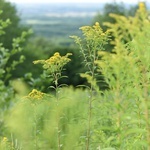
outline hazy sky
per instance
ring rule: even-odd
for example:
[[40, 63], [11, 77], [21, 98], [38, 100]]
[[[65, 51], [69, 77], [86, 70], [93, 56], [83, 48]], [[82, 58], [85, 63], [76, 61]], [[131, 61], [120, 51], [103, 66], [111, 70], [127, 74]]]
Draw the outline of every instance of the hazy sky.
[[[39, 3], [46, 3], [44, 2], [56, 3], [56, 2], [60, 3], [63, 2], [61, 3], [68, 2], [70, 3], [75, 2], [79, 2], [77, 3], [82, 2], [80, 3], [84, 2], [89, 3], [91, 2], [92, 3], [97, 2], [95, 3], [101, 2], [105, 3], [106, 2], [112, 2], [116, 1], [117, 2], [122, 2], [120, 1], [124, 2], [133, 3], [137, 3], [142, 0], [6, 0], [8, 1], [18, 3], [25, 3], [23, 2], [32, 3], [32, 2]], [[148, 0], [143, 0], [146, 2], [147, 1], [148, 3]]]

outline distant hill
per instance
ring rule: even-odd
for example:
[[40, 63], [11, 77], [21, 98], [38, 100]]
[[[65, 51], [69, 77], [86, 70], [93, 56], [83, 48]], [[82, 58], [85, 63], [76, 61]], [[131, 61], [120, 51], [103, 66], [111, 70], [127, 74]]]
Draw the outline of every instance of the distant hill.
[[70, 41], [69, 35], [78, 35], [80, 34], [79, 27], [83, 26], [84, 25], [90, 25], [93, 17], [99, 12], [102, 11], [104, 5], [102, 4], [75, 4], [71, 3], [63, 4], [65, 3], [59, 4], [52, 3], [46, 4], [30, 4], [24, 3], [26, 4], [18, 4], [16, 5], [20, 16], [22, 18], [21, 23], [27, 25], [31, 26], [33, 29], [35, 34], [39, 36], [43, 36], [51, 39], [52, 40], [59, 42], [63, 42]]
[[[100, 4], [94, 3], [65, 3], [48, 3], [44, 4], [24, 3], [25, 4], [18, 3], [16, 6], [18, 10], [19, 14], [21, 18], [21, 23], [27, 25], [28, 25], [33, 28], [35, 35], [42, 36], [46, 37], [56, 42], [61, 43], [65, 43], [70, 42], [70, 40], [69, 36], [72, 35], [78, 35], [80, 34], [79, 27], [86, 25], [90, 25], [94, 16], [99, 12], [102, 12], [104, 5], [104, 3], [98, 3]], [[125, 5], [128, 7], [128, 4]]]

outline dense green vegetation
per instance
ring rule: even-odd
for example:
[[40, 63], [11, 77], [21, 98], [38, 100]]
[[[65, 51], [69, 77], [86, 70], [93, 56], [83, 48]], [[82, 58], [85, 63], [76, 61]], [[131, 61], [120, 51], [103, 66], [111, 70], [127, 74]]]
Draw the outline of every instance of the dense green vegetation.
[[1, 19], [4, 20], [9, 20], [10, 22], [10, 23], [9, 27], [5, 28], [5, 34], [1, 35], [0, 42], [1, 43], [3, 43], [3, 46], [8, 49], [11, 49], [12, 47], [12, 42], [13, 38], [18, 38], [16, 37], [20, 36], [23, 31], [27, 30], [27, 27], [26, 27], [22, 25], [20, 25], [20, 18], [18, 14], [17, 15], [17, 10], [15, 6], [11, 4], [11, 3], [4, 0], [0, 0], [0, 10], [4, 11], [3, 12], [2, 16], [1, 14]]
[[[84, 150], [93, 150], [97, 149], [102, 150], [150, 150], [150, 62], [150, 23], [149, 14], [145, 7], [144, 3], [139, 3], [139, 7], [134, 16], [127, 17], [122, 15], [113, 14], [109, 14], [116, 22], [106, 22], [107, 30], [103, 30], [98, 21], [92, 26], [84, 26], [79, 29], [82, 31], [82, 36], [71, 36], [80, 48], [73, 47], [71, 51], [65, 48], [59, 51], [61, 47], [57, 47], [43, 39], [34, 39], [34, 44], [28, 40], [28, 44], [23, 52], [21, 46], [30, 32], [23, 32], [20, 37], [13, 39], [12, 44], [12, 49], [8, 50], [1, 43], [0, 48], [0, 124], [0, 150], [38, 150], [42, 149], [47, 150]], [[87, 80], [87, 84], [75, 87], [69, 86], [64, 82], [66, 80], [70, 81], [72, 77], [67, 71], [67, 67], [71, 68], [76, 61], [79, 64], [85, 65], [85, 69], [78, 69], [81, 77]], [[11, 77], [15, 72], [17, 68], [19, 70], [19, 64], [24, 61], [24, 57], [19, 55], [21, 51], [29, 60], [24, 65], [24, 69], [30, 60], [34, 68], [38, 67], [38, 69], [33, 69], [36, 75], [35, 78], [30, 72], [33, 70], [28, 65], [26, 73], [23, 69], [15, 74], [19, 77], [22, 76], [22, 80], [15, 80]], [[0, 20], [0, 35], [4, 33], [4, 29], [9, 25], [9, 21]], [[30, 48], [35, 49], [41, 48], [44, 50], [41, 53], [30, 51]], [[12, 63], [8, 63], [16, 53], [20, 56], [18, 60], [13, 59]], [[51, 56], [48, 56], [50, 48], [44, 47], [47, 42], [49, 47], [55, 46], [51, 51]], [[111, 44], [113, 45], [110, 53], [106, 46]], [[78, 67], [71, 69], [76, 71]], [[43, 85], [47, 83], [47, 88]], [[28, 80], [29, 84], [25, 84]]]

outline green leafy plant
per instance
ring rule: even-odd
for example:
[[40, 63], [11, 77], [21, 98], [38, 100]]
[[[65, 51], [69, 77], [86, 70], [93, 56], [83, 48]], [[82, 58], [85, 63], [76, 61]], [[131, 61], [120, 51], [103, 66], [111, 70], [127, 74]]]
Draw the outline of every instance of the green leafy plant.
[[[12, 45], [12, 49], [10, 50], [6, 49], [3, 45], [3, 43], [0, 43], [0, 94], [1, 92], [0, 99], [0, 110], [1, 114], [0, 117], [1, 119], [0, 126], [4, 127], [3, 126], [3, 120], [4, 114], [8, 108], [12, 105], [12, 101], [11, 101], [14, 96], [14, 90], [12, 86], [11, 85], [11, 81], [10, 79], [12, 74], [12, 70], [14, 70], [18, 64], [22, 63], [24, 60], [25, 59], [23, 55], [20, 55], [19, 60], [11, 60], [11, 59], [15, 54], [19, 54], [22, 50], [21, 46], [23, 42], [24, 43], [26, 36], [30, 34], [32, 32], [31, 31], [27, 32], [23, 32], [21, 36], [22, 37], [20, 37], [13, 39]], [[0, 36], [3, 34], [5, 34], [4, 29], [8, 27], [10, 23], [10, 20], [8, 19], [5, 21], [4, 21], [0, 19]], [[0, 16], [2, 12], [3, 11], [1, 11]]]

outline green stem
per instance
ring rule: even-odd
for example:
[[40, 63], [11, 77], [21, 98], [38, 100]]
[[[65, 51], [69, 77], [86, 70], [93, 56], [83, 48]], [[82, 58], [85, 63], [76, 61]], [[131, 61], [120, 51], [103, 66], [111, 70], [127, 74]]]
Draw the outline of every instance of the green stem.
[[149, 117], [150, 119], [149, 114], [149, 99], [150, 101], [148, 91], [149, 79], [147, 77], [147, 72], [145, 68], [143, 70], [143, 80], [144, 78], [143, 82], [144, 94], [143, 93], [144, 98], [145, 108], [145, 117], [146, 123], [147, 135], [148, 149], [149, 150], [150, 150], [150, 128]]
[[[88, 116], [88, 121], [87, 134], [86, 149], [87, 150], [89, 150], [91, 135], [90, 136], [91, 133], [91, 126], [92, 112], [92, 106], [93, 94], [93, 90], [94, 88], [92, 84], [91, 83], [90, 90], [89, 101]], [[90, 70], [92, 70], [91, 75], [94, 80], [95, 67], [94, 63], [95, 61], [94, 62], [95, 58], [95, 57], [94, 57], [92, 69]]]
[[59, 110], [58, 112], [59, 107], [58, 109], [59, 102], [59, 98], [58, 89], [59, 91], [58, 82], [58, 77], [59, 79], [57, 72], [54, 76], [55, 82], [55, 86], [56, 96], [57, 110], [57, 138], [58, 150], [61, 150], [61, 144], [60, 137], [60, 133], [59, 120], [59, 112], [58, 114]]
[[38, 150], [38, 143], [37, 130], [37, 118], [36, 105], [34, 107], [34, 125], [35, 123], [34, 129], [35, 127], [34, 131], [35, 145], [35, 150]]
[[89, 150], [90, 141], [91, 135], [90, 136], [91, 129], [91, 125], [92, 111], [92, 102], [93, 96], [92, 92], [93, 94], [92, 90], [92, 88], [90, 92], [89, 102], [88, 115], [88, 121], [87, 134], [86, 148], [86, 150]]

